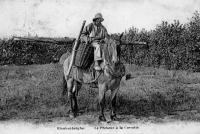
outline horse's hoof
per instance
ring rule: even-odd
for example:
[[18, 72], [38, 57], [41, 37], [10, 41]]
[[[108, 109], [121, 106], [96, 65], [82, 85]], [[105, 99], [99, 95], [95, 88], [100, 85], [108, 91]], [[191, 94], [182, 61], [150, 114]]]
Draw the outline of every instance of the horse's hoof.
[[75, 118], [79, 115], [76, 113], [70, 113], [69, 116], [71, 118]]
[[78, 113], [73, 113], [74, 118], [76, 118], [78, 115]]
[[99, 121], [101, 121], [106, 122], [106, 118], [103, 116], [99, 116]]
[[70, 119], [71, 118], [74, 118], [74, 115], [73, 114], [69, 114]]
[[116, 115], [111, 115], [110, 117], [112, 121], [117, 121], [118, 119]]

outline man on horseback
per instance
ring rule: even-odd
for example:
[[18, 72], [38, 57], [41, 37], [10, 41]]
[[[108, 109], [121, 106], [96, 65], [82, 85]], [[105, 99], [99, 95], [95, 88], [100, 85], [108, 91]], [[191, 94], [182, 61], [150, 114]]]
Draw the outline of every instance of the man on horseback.
[[[98, 12], [93, 19], [93, 23], [91, 23], [83, 29], [85, 23], [84, 22], [81, 31], [73, 48], [72, 54], [64, 61], [63, 66], [64, 79], [63, 86], [64, 89], [67, 90], [71, 106], [72, 116], [75, 117], [78, 115], [78, 109], [77, 96], [79, 91], [83, 85], [88, 84], [98, 88], [99, 92], [98, 98], [99, 108], [99, 121], [107, 121], [104, 115], [105, 101], [105, 97], [106, 91], [111, 90], [110, 97], [111, 105], [110, 120], [117, 120], [116, 113], [116, 96], [120, 86], [120, 82], [122, 78], [125, 74], [125, 66], [119, 62], [119, 58], [118, 49], [120, 48], [117, 41], [112, 38], [110, 38], [105, 27], [101, 23], [103, 19], [102, 15]], [[78, 64], [78, 63], [83, 61], [90, 60], [89, 56], [93, 57], [92, 53], [93, 49], [90, 45], [94, 46], [95, 50], [94, 51], [94, 55], [95, 65], [94, 67], [96, 71], [94, 73], [93, 69], [87, 69], [86, 62]], [[74, 55], [75, 51], [78, 58], [74, 60], [75, 62], [73, 69], [71, 67]], [[75, 49], [79, 40], [79, 38], [81, 42], [77, 49]], [[71, 69], [71, 73], [69, 75], [70, 67]], [[103, 52], [103, 56], [101, 52], [101, 48]], [[103, 65], [102, 68], [99, 66]], [[103, 61], [103, 64], [100, 63]], [[121, 40], [121, 35], [120, 38]]]
[[101, 46], [99, 45], [103, 44], [103, 40], [108, 36], [107, 29], [100, 23], [104, 20], [101, 13], [97, 13], [93, 19], [93, 23], [88, 24], [84, 29], [81, 35], [81, 41], [88, 43], [86, 44], [90, 44], [95, 48], [94, 51], [94, 59], [95, 63], [94, 68], [97, 72], [101, 71], [100, 63], [101, 63], [103, 59], [102, 58], [102, 53]]

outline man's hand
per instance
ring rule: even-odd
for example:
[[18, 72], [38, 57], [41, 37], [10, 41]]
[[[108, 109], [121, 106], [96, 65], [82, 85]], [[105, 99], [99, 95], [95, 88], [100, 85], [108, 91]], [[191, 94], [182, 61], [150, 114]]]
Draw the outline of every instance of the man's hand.
[[92, 43], [94, 41], [100, 41], [100, 43], [103, 39], [99, 37], [88, 37], [87, 40], [88, 43]]
[[99, 37], [91, 37], [92, 42], [93, 41], [97, 40], [101, 40], [103, 38]]
[[102, 38], [100, 37], [95, 37], [95, 40], [102, 40]]

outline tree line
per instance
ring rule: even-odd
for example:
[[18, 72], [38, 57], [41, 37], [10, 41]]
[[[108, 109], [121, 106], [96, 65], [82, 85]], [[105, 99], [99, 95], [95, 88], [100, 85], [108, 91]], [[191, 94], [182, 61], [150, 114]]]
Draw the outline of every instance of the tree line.
[[[123, 63], [126, 63], [139, 65], [157, 67], [163, 67], [167, 69], [186, 70], [196, 71], [200, 71], [200, 12], [196, 11], [186, 24], [182, 24], [179, 20], [175, 20], [171, 23], [164, 21], [157, 25], [155, 29], [149, 31], [144, 29], [140, 30], [138, 28], [132, 27], [126, 30], [122, 38], [122, 41], [127, 42], [131, 42], [138, 41], [147, 42], [148, 47], [144, 47], [139, 45], [129, 45], [125, 46], [121, 52], [121, 58]], [[31, 42], [23, 40], [16, 40], [11, 39], [7, 40], [0, 40], [0, 65], [14, 64], [18, 65], [29, 64], [44, 64], [52, 62], [58, 62], [60, 57], [63, 53], [70, 52], [72, 48], [72, 44], [57, 45], [53, 43], [47, 42], [48, 43], [42, 42]], [[118, 36], [118, 34], [113, 34], [113, 37]]]
[[125, 47], [124, 51], [122, 51], [123, 62], [133, 64], [148, 66], [159, 67], [163, 67], [167, 69], [176, 69], [196, 71], [200, 71], [200, 14], [197, 10], [186, 24], [182, 24], [179, 20], [175, 20], [171, 23], [164, 21], [160, 24], [153, 30], [148, 31], [144, 29], [140, 30], [134, 27], [129, 28], [131, 29], [126, 30], [124, 36], [121, 38], [126, 42], [143, 41], [148, 43], [148, 48], [143, 48], [142, 46], [138, 46], [130, 45]]

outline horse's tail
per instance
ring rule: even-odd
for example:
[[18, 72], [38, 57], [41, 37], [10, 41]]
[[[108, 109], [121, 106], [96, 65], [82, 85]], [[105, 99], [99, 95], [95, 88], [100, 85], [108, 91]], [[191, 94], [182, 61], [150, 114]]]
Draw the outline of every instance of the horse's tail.
[[68, 69], [70, 62], [70, 60], [71, 56], [69, 56], [64, 60], [63, 65], [63, 70], [64, 68], [63, 77], [63, 90], [62, 94], [63, 96], [67, 94], [68, 93], [68, 89], [67, 86], [68, 88], [67, 84], [68, 76], [66, 76], [66, 73]]
[[64, 75], [63, 76], [63, 87], [62, 96], [65, 96], [68, 91], [67, 86], [67, 82]]

